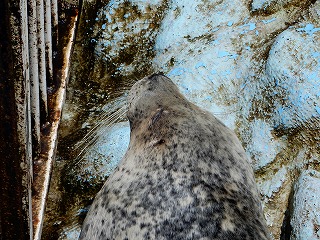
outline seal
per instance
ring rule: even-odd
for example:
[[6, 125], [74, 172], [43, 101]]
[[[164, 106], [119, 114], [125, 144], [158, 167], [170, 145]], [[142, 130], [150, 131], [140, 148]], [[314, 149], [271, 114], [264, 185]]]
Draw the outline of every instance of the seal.
[[259, 240], [270, 239], [263, 213], [257, 188], [252, 168], [240, 143], [234, 132], [228, 128], [210, 113], [201, 109], [187, 100], [179, 91], [176, 85], [166, 76], [159, 74], [155, 74], [144, 78], [133, 85], [128, 95], [128, 107], [127, 114], [130, 124], [131, 133], [129, 146], [127, 151], [116, 170], [109, 177], [95, 199], [87, 215], [79, 239], [182, 239], [254, 239]]

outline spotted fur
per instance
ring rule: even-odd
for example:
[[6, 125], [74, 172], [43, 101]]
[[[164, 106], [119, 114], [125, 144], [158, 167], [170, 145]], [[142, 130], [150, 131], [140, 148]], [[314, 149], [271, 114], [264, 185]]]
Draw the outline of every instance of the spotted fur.
[[261, 240], [269, 238], [252, 169], [241, 145], [235, 134], [208, 112], [201, 109], [185, 99], [170, 79], [162, 75], [152, 75], [141, 80], [132, 87], [128, 97], [128, 110], [127, 115], [130, 122], [131, 132], [129, 148], [115, 172], [110, 176], [96, 197], [86, 218], [81, 233], [80, 239], [165, 239], [169, 240], [208, 239], [252, 239]]

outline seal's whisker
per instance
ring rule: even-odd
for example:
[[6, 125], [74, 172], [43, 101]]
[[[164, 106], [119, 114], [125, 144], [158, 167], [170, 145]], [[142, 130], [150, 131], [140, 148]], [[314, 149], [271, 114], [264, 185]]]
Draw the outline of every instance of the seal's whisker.
[[103, 134], [107, 132], [114, 123], [125, 119], [126, 113], [127, 108], [125, 104], [123, 106], [115, 111], [111, 114], [110, 115], [107, 111], [103, 111], [103, 112], [97, 119], [98, 123], [93, 127], [77, 145], [74, 150], [77, 151], [81, 149], [76, 158], [77, 160], [76, 165], [79, 163], [85, 152], [89, 146], [96, 146], [97, 143], [99, 139]]
[[112, 96], [113, 97], [119, 97], [124, 94], [126, 95], [130, 88], [123, 88], [121, 89], [120, 89], [113, 91]]
[[92, 135], [92, 133], [102, 125], [104, 124], [103, 121], [106, 121], [108, 117], [108, 113], [106, 112], [102, 112], [104, 113], [97, 118], [98, 122], [97, 124], [93, 126], [90, 130], [79, 143], [77, 147], [76, 148], [76, 149], [81, 146], [83, 142], [87, 142], [88, 140]]
[[91, 134], [97, 131], [106, 124], [109, 125], [115, 122], [115, 120], [119, 119], [120, 117], [119, 118], [120, 112], [124, 117], [124, 108], [121, 108], [110, 115], [109, 115], [106, 113], [102, 114], [104, 115], [100, 117], [96, 120], [99, 120], [99, 123], [92, 128], [81, 141], [79, 146], [78, 147], [82, 146], [82, 143], [88, 142], [89, 139], [96, 135], [97, 134]]
[[136, 84], [136, 81], [132, 79], [128, 79], [128, 80], [124, 86], [125, 87], [129, 88], [128, 89], [129, 91], [130, 89], [134, 84], [135, 82]]
[[212, 113], [216, 116], [223, 116], [221, 117], [225, 116], [229, 116], [229, 115], [234, 113], [238, 113], [242, 112], [238, 109], [231, 110], [230, 108], [230, 110], [221, 112], [214, 112]]
[[97, 132], [99, 132], [99, 137], [98, 135], [93, 139], [91, 144], [90, 145], [94, 147], [98, 144], [100, 137], [104, 135], [111, 127], [113, 123], [118, 122], [121, 118], [122, 120], [125, 114], [125, 111], [123, 114], [118, 116], [119, 117], [115, 117], [115, 118], [110, 120], [110, 124], [109, 124], [106, 126], [103, 125], [97, 129]]

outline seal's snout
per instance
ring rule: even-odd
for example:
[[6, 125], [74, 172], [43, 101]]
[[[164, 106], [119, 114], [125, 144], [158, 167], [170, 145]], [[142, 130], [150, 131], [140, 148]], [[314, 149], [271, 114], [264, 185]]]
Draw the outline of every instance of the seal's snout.
[[149, 76], [148, 79], [152, 81], [156, 80], [157, 78], [161, 76], [161, 77], [165, 77], [165, 75], [161, 72], [157, 73], [156, 73]]

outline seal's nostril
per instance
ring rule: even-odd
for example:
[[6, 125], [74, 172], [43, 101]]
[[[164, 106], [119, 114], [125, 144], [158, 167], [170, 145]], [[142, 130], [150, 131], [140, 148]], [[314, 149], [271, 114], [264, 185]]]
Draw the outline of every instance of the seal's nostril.
[[154, 80], [159, 76], [164, 76], [163, 72], [158, 72], [160, 73], [155, 73], [149, 76], [148, 79], [150, 80]]

